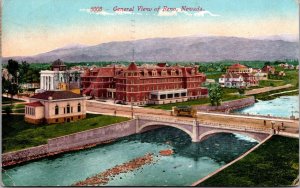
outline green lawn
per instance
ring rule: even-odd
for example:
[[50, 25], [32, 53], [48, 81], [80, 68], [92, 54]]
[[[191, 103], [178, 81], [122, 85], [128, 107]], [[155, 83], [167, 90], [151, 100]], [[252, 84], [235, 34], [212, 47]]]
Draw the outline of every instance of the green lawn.
[[271, 139], [249, 154], [245, 157], [222, 171], [203, 182], [197, 186], [204, 187], [248, 187], [252, 186], [261, 187], [268, 187], [287, 186], [292, 185], [293, 181], [295, 180], [299, 173], [299, 139], [283, 137], [279, 136], [273, 136]]
[[[6, 97], [3, 97], [2, 95], [2, 104], [10, 104], [11, 103], [11, 99]], [[12, 102], [15, 103], [19, 102], [23, 102], [25, 101], [14, 99], [12, 99]]]
[[286, 85], [286, 82], [283, 80], [274, 80], [268, 79], [270, 80], [260, 80], [259, 82], [259, 86], [262, 87], [267, 87], [271, 86], [274, 87]]
[[[144, 106], [147, 107], [156, 109], [171, 110], [172, 110], [172, 107], [175, 106], [183, 106], [187, 105], [188, 106], [199, 105], [208, 104], [210, 103], [209, 98], [204, 98], [200, 99], [194, 100], [189, 100], [189, 101], [174, 103], [169, 104], [151, 105]], [[224, 94], [223, 101], [235, 100], [243, 98], [245, 98], [245, 96], [233, 95], [231, 95], [227, 94], [229, 95], [225, 95]]]
[[[25, 104], [14, 104], [16, 105], [12, 104], [14, 105], [8, 105], [12, 107], [13, 114], [14, 113], [25, 113], [25, 109], [23, 108], [25, 108]], [[3, 106], [2, 109], [2, 110], [5, 114], [5, 107], [7, 106]]]
[[222, 74], [226, 74], [225, 73], [219, 72], [218, 73], [208, 74], [206, 74], [207, 79], [215, 79], [218, 83], [218, 81]]
[[284, 89], [276, 90], [264, 93], [258, 94], [256, 94], [254, 95], [256, 99], [263, 100], [271, 100], [276, 98], [280, 96], [292, 96], [299, 95], [299, 90], [297, 91], [292, 92], [288, 93], [284, 93], [271, 96], [270, 96], [271, 94], [283, 92], [288, 91], [299, 89], [298, 87], [290, 87], [292, 88]]
[[90, 129], [91, 129], [129, 120], [129, 118], [100, 115], [87, 114], [87, 118], [79, 121], [59, 124], [43, 125], [34, 125], [24, 122], [24, 115], [13, 115], [9, 116], [5, 115], [2, 116], [2, 137], [3, 135], [2, 144], [3, 152], [6, 152], [25, 148], [39, 145], [47, 143], [47, 139], [61, 136]]

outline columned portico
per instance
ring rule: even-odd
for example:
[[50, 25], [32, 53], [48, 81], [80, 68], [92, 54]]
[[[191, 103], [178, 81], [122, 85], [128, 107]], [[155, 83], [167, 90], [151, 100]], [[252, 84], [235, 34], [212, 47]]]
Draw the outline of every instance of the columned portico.
[[171, 103], [175, 102], [179, 102], [186, 101], [187, 99], [187, 89], [179, 89], [175, 90], [168, 90], [158, 91], [154, 91], [150, 93], [150, 99], [152, 103], [157, 104]]

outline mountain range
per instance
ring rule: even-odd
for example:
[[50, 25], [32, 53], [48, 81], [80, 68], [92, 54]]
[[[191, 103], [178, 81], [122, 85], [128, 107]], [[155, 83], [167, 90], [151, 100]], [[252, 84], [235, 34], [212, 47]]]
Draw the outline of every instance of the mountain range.
[[[32, 56], [26, 56], [4, 57], [3, 60], [4, 64], [9, 59], [14, 59], [20, 61], [26, 61], [30, 63], [41, 62], [51, 62], [57, 59], [60, 59], [66, 62], [84, 62], [107, 61], [130, 61], [134, 58], [135, 61], [153, 62], [167, 61], [184, 62], [206, 62], [226, 60], [263, 60], [268, 61], [290, 59], [298, 59], [299, 45], [296, 38], [291, 36], [274, 36], [250, 38], [229, 37], [217, 36], [185, 36], [187, 37], [165, 38], [152, 38], [133, 41], [120, 41], [104, 43], [92, 46], [77, 44], [72, 44], [44, 53]], [[133, 45], [134, 47], [134, 54], [133, 51]]]

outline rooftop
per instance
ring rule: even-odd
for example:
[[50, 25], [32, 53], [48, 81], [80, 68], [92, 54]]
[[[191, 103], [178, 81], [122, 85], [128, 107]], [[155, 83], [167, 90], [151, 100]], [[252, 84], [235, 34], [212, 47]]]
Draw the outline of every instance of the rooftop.
[[244, 68], [249, 68], [247, 66], [239, 64], [239, 63], [235, 64], [234, 64], [228, 67], [230, 69]]
[[52, 100], [66, 99], [75, 98], [80, 98], [83, 96], [78, 94], [77, 94], [70, 91], [46, 91], [42, 93], [39, 93], [31, 97], [32, 98], [40, 99], [45, 100], [49, 100], [49, 97], [52, 97]]
[[63, 61], [62, 61], [59, 59], [58, 59], [52, 63], [52, 66], [56, 66], [54, 67], [61, 66], [66, 66]]
[[38, 102], [27, 103], [26, 106], [30, 106], [35, 107], [44, 106], [41, 102], [37, 101]]

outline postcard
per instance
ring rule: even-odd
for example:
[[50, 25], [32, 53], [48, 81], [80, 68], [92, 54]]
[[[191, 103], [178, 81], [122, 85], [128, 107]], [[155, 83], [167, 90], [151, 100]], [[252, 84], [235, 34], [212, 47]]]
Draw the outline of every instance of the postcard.
[[2, 113], [1, 117], [2, 135], [2, 163], [1, 178], [3, 186], [180, 186], [215, 187], [272, 187], [299, 186], [299, 2], [295, 0], [158, 0], [38, 0], [3, 0], [1, 10], [2, 31], [1, 35], [2, 57], [1, 71], [2, 95]]

